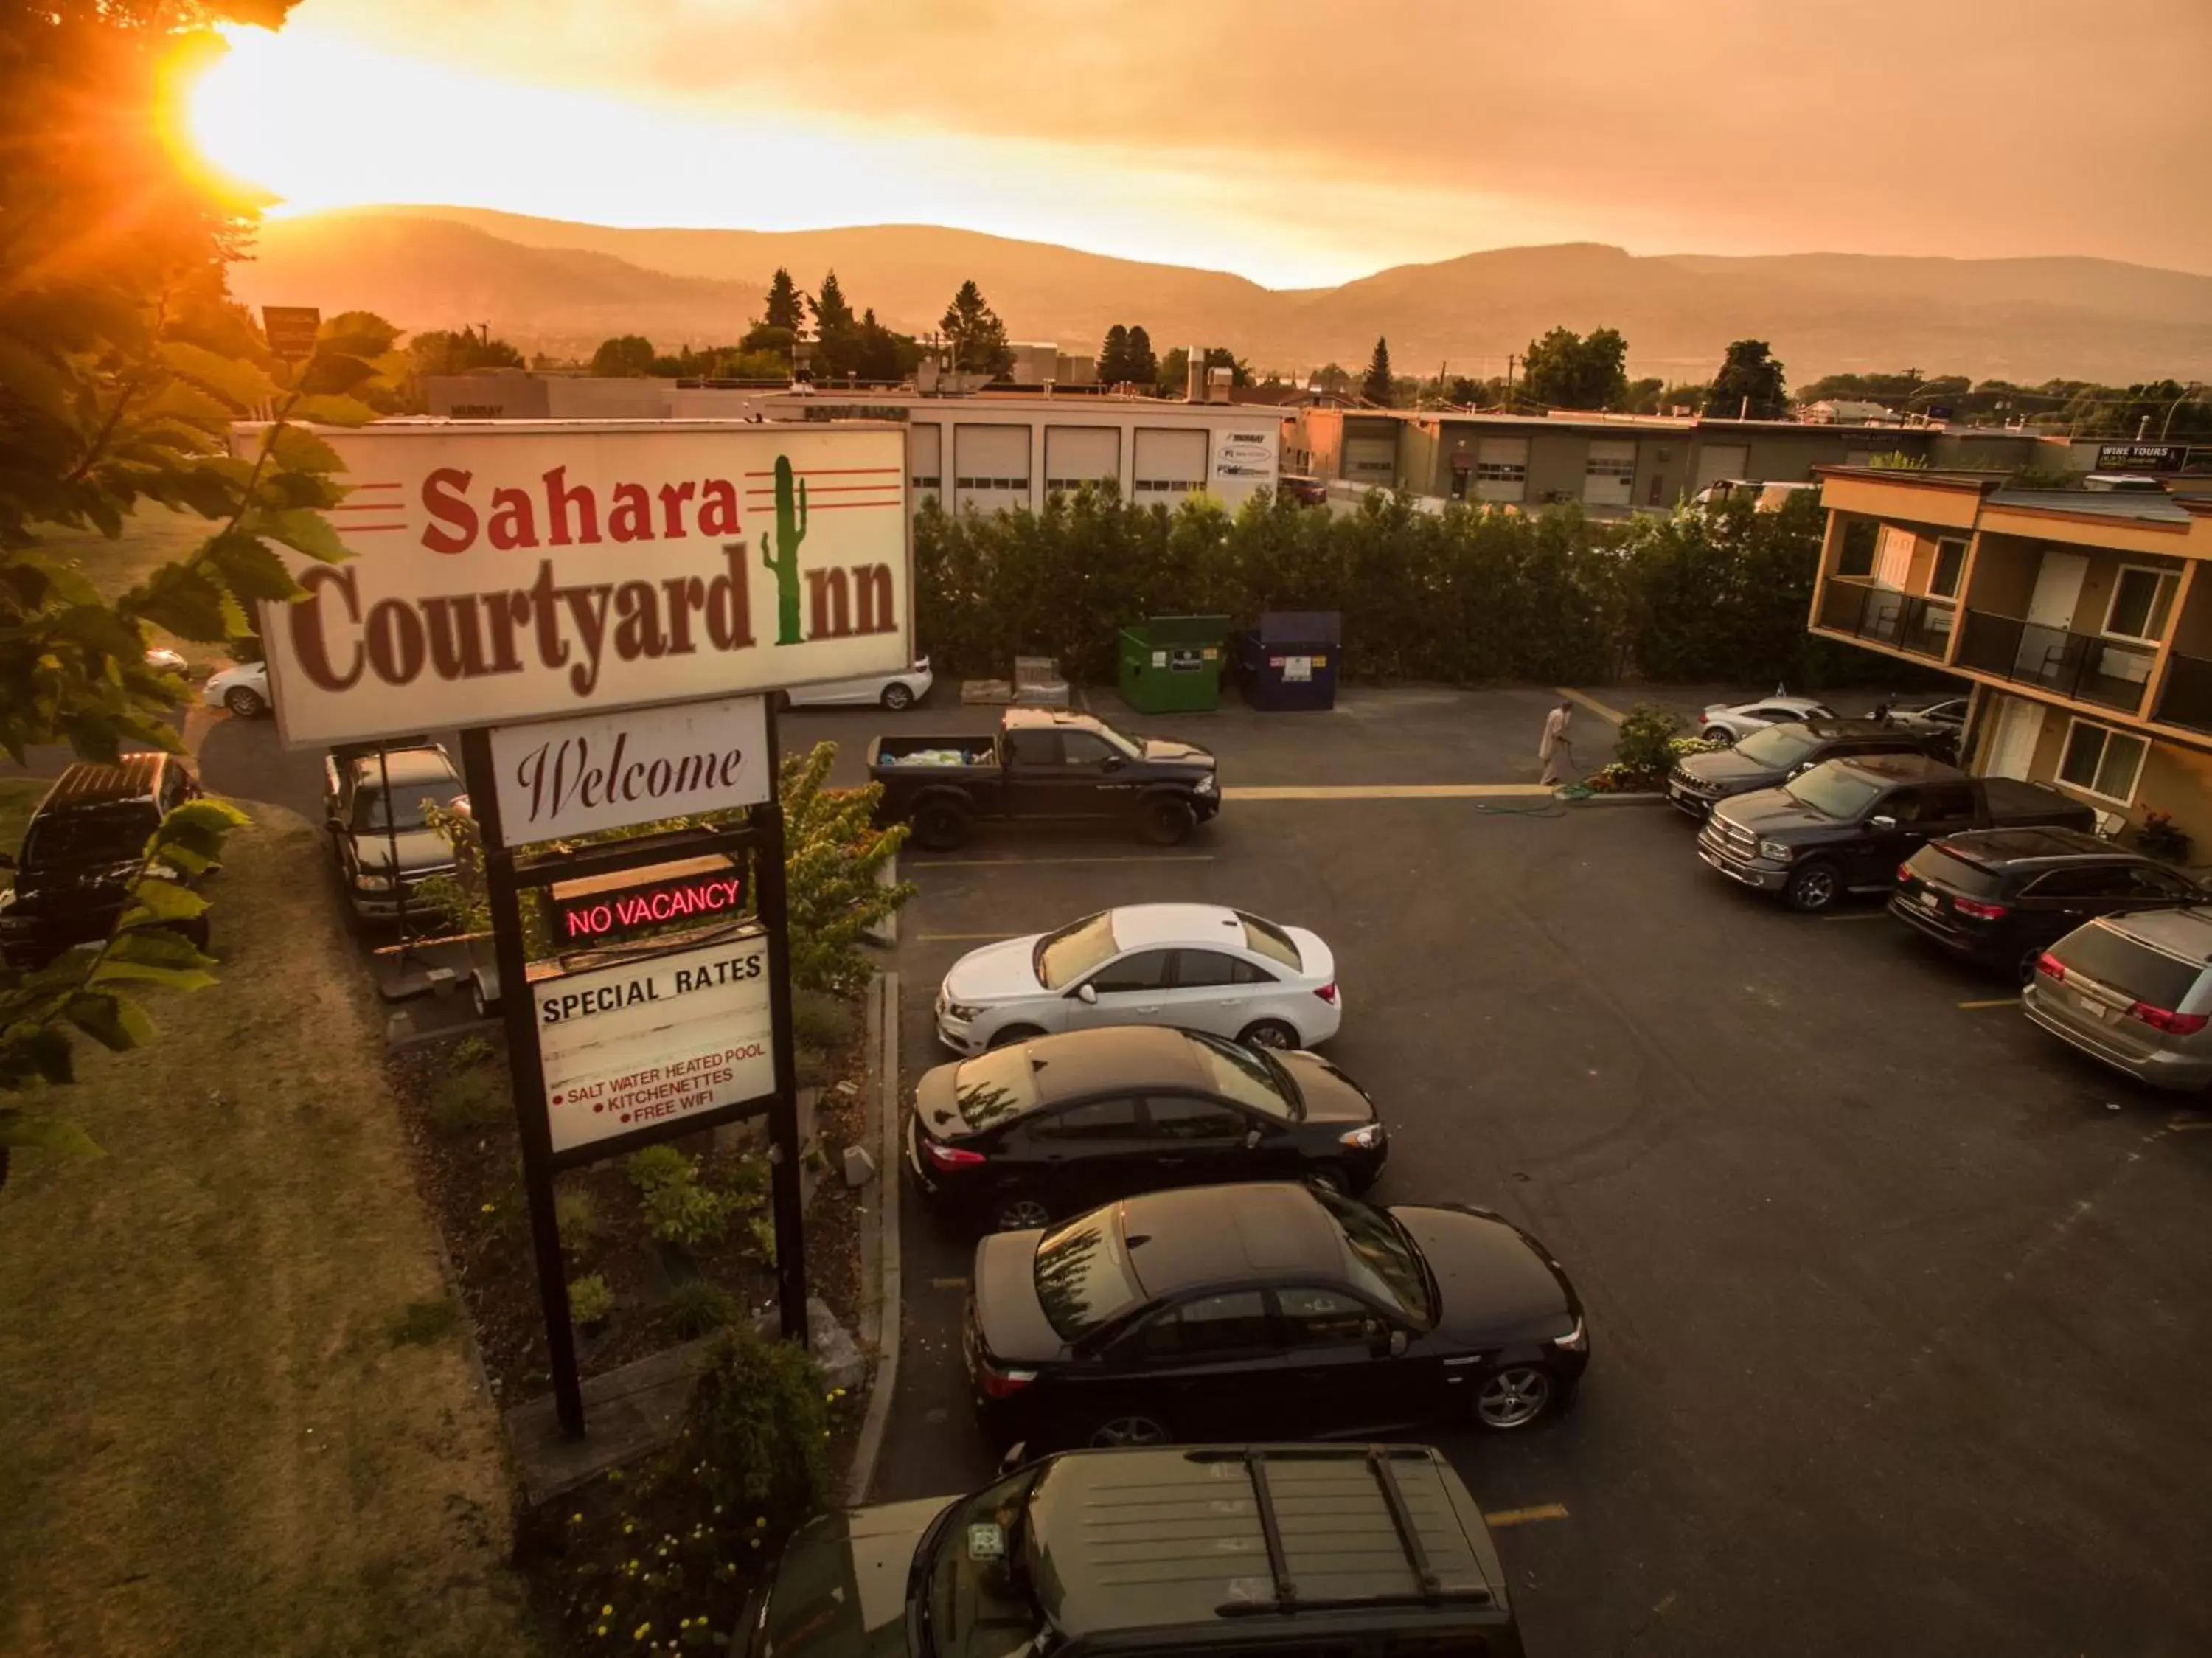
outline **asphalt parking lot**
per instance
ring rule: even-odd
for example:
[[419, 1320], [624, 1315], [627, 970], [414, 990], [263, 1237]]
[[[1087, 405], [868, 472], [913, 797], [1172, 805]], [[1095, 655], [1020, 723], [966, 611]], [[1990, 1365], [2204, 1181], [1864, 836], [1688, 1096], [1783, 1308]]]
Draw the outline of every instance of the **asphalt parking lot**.
[[[929, 1003], [943, 970], [965, 949], [1126, 900], [1225, 901], [1318, 930], [1336, 950], [1348, 1010], [1331, 1056], [1376, 1094], [1395, 1139], [1382, 1200], [1462, 1199], [1496, 1206], [1552, 1246], [1591, 1309], [1593, 1363], [1577, 1411], [1525, 1440], [1438, 1435], [1491, 1513], [1534, 1653], [2184, 1653], [2212, 1651], [2212, 1600], [2189, 1588], [2212, 1552], [2212, 1340], [2202, 1315], [2212, 1122], [2191, 1102], [2149, 1094], [2051, 1044], [1994, 984], [1931, 956], [1875, 908], [1802, 918], [1729, 886], [1697, 863], [1688, 822], [1665, 810], [1613, 806], [1528, 816], [1526, 800], [1232, 800], [1214, 825], [1165, 854], [1109, 836], [987, 838], [952, 856], [903, 860], [921, 893], [902, 917], [902, 1051], [908, 1081], [937, 1061]], [[1463, 700], [1448, 710], [1145, 721], [1218, 747], [1227, 784], [1360, 780], [1532, 777], [1541, 688]], [[909, 1200], [902, 1207], [905, 1344], [877, 1496], [913, 1497], [981, 1484], [995, 1464], [969, 1419], [956, 1335], [971, 1252]]]

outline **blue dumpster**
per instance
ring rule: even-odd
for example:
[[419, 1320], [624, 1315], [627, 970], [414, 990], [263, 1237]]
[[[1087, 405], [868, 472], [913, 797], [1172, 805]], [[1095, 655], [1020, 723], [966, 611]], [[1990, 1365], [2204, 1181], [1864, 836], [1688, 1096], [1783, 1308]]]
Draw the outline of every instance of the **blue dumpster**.
[[1262, 613], [1258, 628], [1239, 633], [1236, 640], [1243, 694], [1252, 707], [1273, 711], [1328, 710], [1333, 707], [1342, 655], [1340, 613]]

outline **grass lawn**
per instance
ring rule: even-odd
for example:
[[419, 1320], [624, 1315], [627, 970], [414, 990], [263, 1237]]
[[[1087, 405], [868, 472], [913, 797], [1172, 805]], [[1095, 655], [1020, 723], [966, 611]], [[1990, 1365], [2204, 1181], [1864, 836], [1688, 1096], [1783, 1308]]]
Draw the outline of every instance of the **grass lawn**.
[[132, 1056], [80, 1049], [80, 1085], [47, 1096], [107, 1149], [97, 1161], [20, 1154], [0, 1205], [0, 1651], [10, 1655], [452, 1655], [488, 1658], [535, 1650], [520, 1581], [508, 1568], [511, 1503], [494, 1417], [460, 1346], [463, 1320], [447, 1296], [379, 1060], [378, 1016], [344, 945], [312, 826], [266, 807], [233, 841], [228, 869], [212, 889], [222, 984], [191, 997], [152, 993], [156, 1043]]
[[[121, 595], [156, 567], [185, 558], [210, 534], [215, 526], [194, 514], [173, 512], [155, 503], [145, 503], [125, 521], [121, 536], [112, 541], [95, 529], [74, 530], [46, 526], [40, 529], [42, 550], [71, 562], [109, 599]], [[176, 648], [192, 665], [202, 666], [230, 660], [222, 644], [177, 640], [155, 628], [156, 641]]]

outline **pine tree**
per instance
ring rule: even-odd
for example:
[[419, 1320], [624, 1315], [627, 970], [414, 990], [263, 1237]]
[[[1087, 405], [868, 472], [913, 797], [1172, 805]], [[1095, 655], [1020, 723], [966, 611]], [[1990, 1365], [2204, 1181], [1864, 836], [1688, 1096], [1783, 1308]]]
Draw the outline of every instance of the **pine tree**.
[[797, 290], [787, 270], [780, 266], [775, 272], [766, 298], [765, 326], [789, 330], [795, 337], [805, 326], [805, 296]]
[[1160, 365], [1144, 327], [1137, 326], [1130, 328], [1127, 334], [1127, 381], [1138, 385], [1150, 385], [1157, 382], [1160, 374]]
[[1361, 386], [1362, 395], [1370, 402], [1381, 406], [1390, 406], [1394, 400], [1393, 379], [1387, 339], [1379, 336]]
[[939, 323], [951, 351], [951, 366], [956, 372], [979, 374], [994, 378], [1005, 375], [1012, 367], [1013, 357], [1003, 323], [988, 304], [972, 278], [963, 283]]
[[825, 274], [817, 296], [811, 302], [818, 335], [825, 340], [833, 330], [849, 328], [855, 324], [852, 308], [842, 295], [835, 271], [831, 270]]
[[1129, 354], [1129, 332], [1122, 324], [1115, 323], [1108, 330], [1097, 359], [1097, 377], [1098, 383], [1104, 386], [1113, 386], [1132, 378], [1128, 369]]

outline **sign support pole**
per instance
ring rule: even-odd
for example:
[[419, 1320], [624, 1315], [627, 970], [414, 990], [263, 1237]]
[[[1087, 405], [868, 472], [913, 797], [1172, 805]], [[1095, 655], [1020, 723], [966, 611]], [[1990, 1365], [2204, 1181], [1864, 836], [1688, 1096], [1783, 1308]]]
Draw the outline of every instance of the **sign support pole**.
[[809, 1338], [801, 1175], [802, 1133], [798, 1119], [792, 1015], [793, 1002], [787, 907], [785, 826], [780, 789], [781, 749], [777, 711], [771, 698], [766, 710], [770, 799], [751, 809], [753, 822], [765, 832], [756, 854], [757, 909], [768, 936], [775, 1100], [769, 1117], [772, 1150], [771, 1191], [781, 1336], [805, 1346]]
[[550, 1131], [537, 1029], [534, 1023], [513, 851], [504, 845], [489, 728], [478, 727], [461, 731], [463, 768], [473, 814], [482, 837], [513, 1095], [516, 1111], [556, 1411], [563, 1437], [580, 1440], [585, 1434], [585, 1417], [572, 1319], [556, 1212]]

